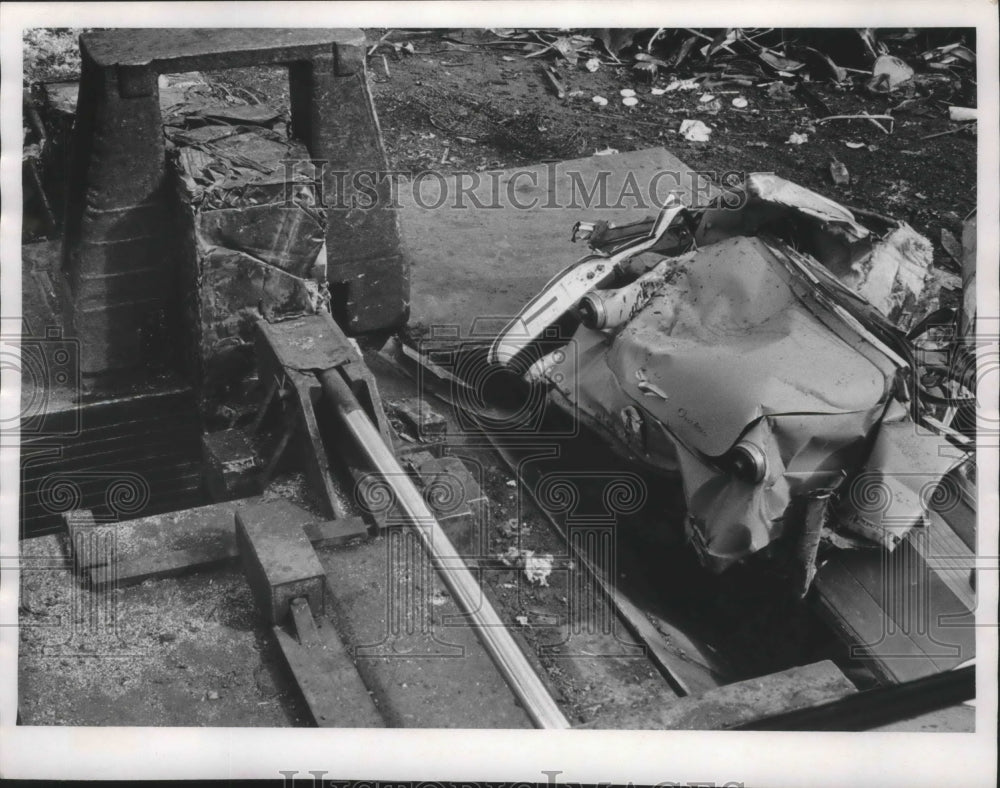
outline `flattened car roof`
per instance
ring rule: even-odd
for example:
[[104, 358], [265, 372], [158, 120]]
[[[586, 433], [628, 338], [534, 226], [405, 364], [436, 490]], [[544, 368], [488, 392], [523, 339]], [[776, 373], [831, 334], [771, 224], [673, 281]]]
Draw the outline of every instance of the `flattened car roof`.
[[762, 239], [740, 236], [703, 248], [624, 328], [608, 350], [607, 363], [625, 393], [692, 448], [711, 457], [721, 455], [737, 441], [746, 427], [762, 416], [782, 414], [837, 414], [870, 411], [883, 403], [891, 387], [896, 367], [891, 359], [865, 343], [864, 339], [801, 297], [795, 273], [783, 264]]

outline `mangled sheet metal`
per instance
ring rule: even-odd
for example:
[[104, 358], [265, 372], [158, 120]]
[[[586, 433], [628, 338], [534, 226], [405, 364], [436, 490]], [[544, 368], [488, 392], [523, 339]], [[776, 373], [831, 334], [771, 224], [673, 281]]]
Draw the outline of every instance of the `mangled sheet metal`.
[[[619, 454], [656, 471], [679, 474], [687, 501], [687, 533], [706, 566], [718, 572], [780, 540], [798, 560], [803, 592], [813, 575], [818, 523], [830, 522], [890, 549], [923, 518], [929, 490], [956, 461], [939, 450], [941, 439], [920, 434], [913, 420], [913, 356], [904, 336], [887, 318], [904, 302], [890, 299], [901, 276], [913, 279], [910, 229], [878, 219], [875, 230], [860, 223], [848, 209], [772, 175], [749, 177], [746, 200], [733, 207], [716, 206], [696, 211], [667, 206], [658, 219], [618, 228], [581, 223], [595, 252], [555, 278], [499, 336], [490, 351], [491, 361], [524, 371], [526, 377], [548, 387], [550, 398], [602, 435]], [[556, 318], [578, 325], [569, 343], [540, 357], [534, 342]], [[886, 299], [874, 306], [862, 298], [882, 257], [891, 257], [895, 272]], [[569, 310], [542, 307], [576, 302]]]
[[699, 227], [697, 241], [701, 246], [735, 233], [755, 235], [761, 232], [773, 232], [820, 262], [844, 283], [882, 313], [896, 327], [905, 330], [917, 322], [934, 296], [930, 271], [933, 255], [931, 243], [904, 222], [868, 213], [860, 221], [856, 213], [829, 199], [770, 173], [754, 173], [748, 177], [745, 186], [745, 205], [736, 212], [725, 206], [706, 210]]
[[[201, 388], [202, 403], [207, 415], [232, 387], [253, 370], [253, 327], [258, 316], [276, 320], [316, 313], [328, 300], [325, 266], [325, 212], [316, 208], [311, 185], [295, 176], [284, 162], [310, 159], [304, 145], [265, 125], [226, 125], [210, 122], [214, 115], [199, 104], [197, 114], [183, 118], [192, 125], [167, 126], [182, 211], [185, 304], [194, 333], [190, 352]], [[244, 108], [263, 124], [273, 113], [255, 107]]]

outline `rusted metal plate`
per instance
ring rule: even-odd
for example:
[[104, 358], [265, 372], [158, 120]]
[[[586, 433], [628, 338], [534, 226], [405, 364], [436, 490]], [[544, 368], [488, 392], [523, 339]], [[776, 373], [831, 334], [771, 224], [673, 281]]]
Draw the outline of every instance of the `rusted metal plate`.
[[370, 534], [368, 526], [361, 517], [350, 517], [341, 519], [330, 520], [305, 524], [304, 529], [307, 537], [312, 543], [314, 548], [326, 548], [340, 546], [356, 540], [369, 538]]
[[[192, 508], [170, 513], [122, 521], [96, 521], [89, 510], [77, 510], [67, 514], [66, 519], [74, 565], [80, 571], [110, 563], [124, 563], [156, 560], [156, 556], [166, 556], [176, 551], [196, 551], [205, 560], [216, 561], [236, 548], [233, 533], [233, 513], [238, 507], [258, 502], [260, 498], [248, 498], [224, 503]], [[191, 567], [205, 562], [200, 558]]]
[[[93, 587], [134, 585], [148, 579], [160, 579], [218, 567], [240, 557], [233, 526], [236, 509], [261, 503], [261, 497], [251, 497], [137, 520], [114, 523], [95, 523], [91, 510], [77, 510], [65, 516], [75, 571], [85, 573]], [[275, 501], [273, 506], [294, 521], [301, 521], [307, 538], [315, 548], [336, 547], [370, 537], [369, 528], [362, 518], [354, 517], [323, 521], [287, 501]], [[94, 571], [100, 567], [108, 567], [100, 572]]]
[[265, 344], [279, 365], [286, 368], [301, 371], [325, 370], [353, 361], [360, 361], [360, 355], [349, 343], [344, 334], [328, 314], [324, 313], [279, 323], [260, 322], [260, 340], [258, 344], [258, 353]]
[[110, 586], [123, 587], [138, 584], [147, 580], [162, 579], [184, 575], [193, 571], [215, 568], [238, 558], [240, 553], [234, 543], [223, 545], [212, 543], [206, 543], [201, 545], [161, 553], [149, 554], [107, 565], [93, 567], [89, 570], [90, 586], [96, 590]]
[[249, 582], [260, 607], [271, 625], [279, 623], [288, 615], [290, 601], [298, 597], [307, 597], [315, 615], [321, 615], [325, 607], [325, 574], [302, 527], [310, 518], [303, 511], [279, 501], [242, 508], [236, 512], [236, 539]]
[[260, 476], [262, 461], [248, 439], [245, 431], [240, 429], [230, 429], [202, 435], [204, 469], [207, 489], [212, 497], [217, 500], [226, 500], [260, 493], [262, 484]]
[[428, 441], [442, 438], [447, 433], [447, 424], [443, 416], [432, 409], [425, 399], [416, 397], [399, 400], [392, 404], [392, 410], [404, 425], [411, 436], [419, 440]]

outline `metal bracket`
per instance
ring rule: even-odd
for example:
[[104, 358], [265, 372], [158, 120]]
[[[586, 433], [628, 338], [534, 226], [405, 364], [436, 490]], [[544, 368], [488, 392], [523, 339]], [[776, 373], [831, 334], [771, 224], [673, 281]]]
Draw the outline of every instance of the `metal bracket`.
[[[293, 436], [300, 433], [305, 439], [304, 459], [306, 473], [313, 488], [321, 494], [327, 515], [340, 519], [348, 516], [335, 490], [327, 452], [316, 417], [315, 406], [321, 395], [318, 375], [335, 369], [342, 376], [389, 446], [392, 442], [389, 422], [385, 415], [374, 377], [367, 368], [356, 345], [346, 337], [329, 314], [323, 313], [276, 323], [258, 321], [257, 356], [261, 380], [268, 381], [266, 394], [251, 431], [264, 445], [262, 452], [264, 459], [260, 480], [265, 486], [279, 467]], [[270, 426], [270, 437], [263, 436]]]

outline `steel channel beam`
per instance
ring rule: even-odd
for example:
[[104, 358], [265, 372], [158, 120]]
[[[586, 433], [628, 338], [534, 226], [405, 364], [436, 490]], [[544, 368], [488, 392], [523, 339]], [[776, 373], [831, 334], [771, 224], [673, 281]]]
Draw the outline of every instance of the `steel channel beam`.
[[968, 665], [899, 684], [874, 688], [815, 706], [766, 717], [738, 725], [733, 730], [784, 731], [857, 731], [868, 730], [962, 703], [976, 697], [975, 665]]
[[461, 609], [473, 622], [479, 637], [536, 726], [543, 729], [567, 729], [571, 726], [500, 618], [411, 480], [400, 465], [336, 368], [318, 374], [326, 398], [339, 416], [376, 472], [380, 474], [395, 494], [400, 510], [418, 534], [434, 566]]

